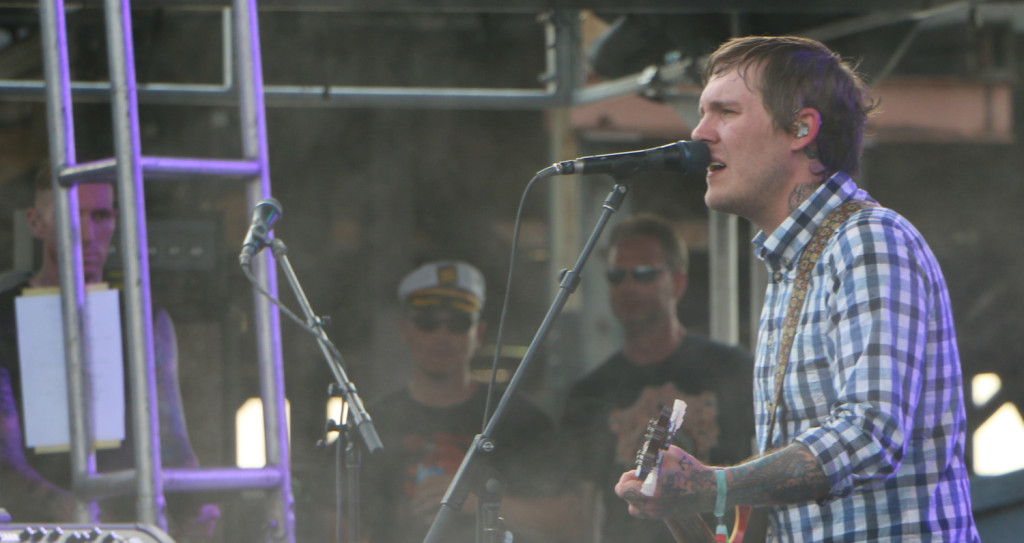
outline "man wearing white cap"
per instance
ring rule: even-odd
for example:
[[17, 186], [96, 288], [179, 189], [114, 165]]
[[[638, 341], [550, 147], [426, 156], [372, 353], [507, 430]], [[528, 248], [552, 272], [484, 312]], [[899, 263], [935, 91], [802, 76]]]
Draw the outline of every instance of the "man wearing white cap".
[[[367, 468], [364, 503], [365, 525], [369, 541], [395, 543], [422, 541], [437, 514], [442, 499], [475, 436], [482, 431], [488, 389], [471, 377], [470, 364], [485, 335], [486, 323], [479, 318], [486, 298], [485, 280], [478, 269], [459, 260], [427, 263], [405, 276], [397, 291], [404, 310], [400, 325], [401, 338], [409, 347], [413, 372], [410, 382], [369, 407], [384, 445], [384, 453], [372, 459]], [[500, 512], [516, 541], [556, 541], [574, 538], [572, 513], [576, 497], [563, 491], [567, 487], [554, 465], [544, 457], [557, 452], [555, 426], [549, 417], [525, 399], [513, 397], [493, 436], [498, 448], [489, 462], [506, 486], [500, 504]], [[477, 498], [474, 491], [464, 505], [455, 527], [443, 540], [453, 542], [475, 542]]]

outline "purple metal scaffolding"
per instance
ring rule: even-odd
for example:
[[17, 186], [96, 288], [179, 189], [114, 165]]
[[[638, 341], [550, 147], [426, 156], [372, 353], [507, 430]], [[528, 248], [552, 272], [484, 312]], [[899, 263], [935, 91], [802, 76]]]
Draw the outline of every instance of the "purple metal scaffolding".
[[[164, 469], [161, 464], [156, 397], [153, 327], [144, 199], [144, 178], [158, 174], [223, 176], [242, 179], [250, 206], [270, 195], [270, 186], [256, 0], [235, 0], [231, 9], [224, 11], [226, 32], [233, 36], [234, 61], [224, 77], [236, 77], [242, 140], [243, 159], [217, 160], [143, 156], [141, 151], [130, 7], [128, 0], [104, 1], [115, 153], [113, 158], [78, 164], [74, 146], [73, 108], [63, 1], [57, 0], [40, 1], [51, 156], [57, 220], [68, 382], [73, 490], [79, 499], [76, 521], [91, 522], [88, 503], [105, 496], [135, 492], [137, 521], [167, 530], [163, 492], [212, 491], [260, 489], [268, 490], [268, 540], [294, 542], [295, 532], [278, 312], [254, 290], [257, 352], [266, 441], [266, 467], [257, 469], [218, 468]], [[87, 379], [82, 348], [84, 291], [77, 193], [78, 183], [115, 178], [122, 219], [121, 250], [123, 257], [129, 387], [134, 401], [129, 405], [136, 457], [135, 469], [97, 474], [91, 435]], [[266, 290], [276, 296], [278, 282], [270, 253], [256, 260], [255, 275]]]

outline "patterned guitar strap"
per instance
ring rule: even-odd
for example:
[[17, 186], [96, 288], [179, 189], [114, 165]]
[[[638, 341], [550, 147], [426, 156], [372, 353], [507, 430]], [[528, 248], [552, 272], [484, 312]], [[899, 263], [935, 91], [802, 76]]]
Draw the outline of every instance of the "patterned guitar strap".
[[[783, 326], [779, 350], [773, 402], [769, 405], [769, 426], [766, 443], [771, 443], [777, 418], [783, 383], [795, 334], [799, 323], [801, 312], [805, 303], [811, 274], [825, 246], [841, 224], [853, 213], [859, 210], [877, 204], [863, 200], [851, 200], [833, 210], [815, 232], [809, 244], [804, 250], [798, 265], [797, 273]], [[737, 506], [732, 543], [742, 543], [752, 506]]]

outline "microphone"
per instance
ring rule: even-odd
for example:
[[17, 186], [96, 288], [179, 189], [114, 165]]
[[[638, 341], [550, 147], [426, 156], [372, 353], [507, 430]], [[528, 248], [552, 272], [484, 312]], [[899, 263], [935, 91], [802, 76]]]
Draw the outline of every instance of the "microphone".
[[244, 240], [239, 258], [240, 264], [244, 267], [248, 267], [253, 256], [270, 244], [268, 237], [274, 223], [283, 214], [281, 206], [275, 198], [269, 198], [259, 202], [253, 209], [251, 225]]
[[557, 174], [584, 174], [603, 173], [618, 177], [630, 175], [639, 171], [652, 170], [662, 170], [677, 171], [683, 174], [693, 173], [706, 169], [710, 162], [710, 151], [704, 142], [686, 140], [654, 148], [628, 152], [583, 157], [570, 161], [556, 163], [555, 168]]

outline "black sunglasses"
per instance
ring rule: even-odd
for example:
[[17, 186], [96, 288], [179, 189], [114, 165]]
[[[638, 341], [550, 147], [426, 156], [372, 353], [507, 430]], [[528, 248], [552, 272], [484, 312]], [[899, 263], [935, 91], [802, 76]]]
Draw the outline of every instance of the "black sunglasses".
[[606, 270], [606, 277], [609, 283], [613, 285], [618, 285], [623, 282], [628, 271], [634, 282], [642, 284], [648, 284], [655, 280], [666, 269], [662, 268], [657, 268], [650, 266], [638, 266], [631, 269], [614, 268]]
[[411, 313], [409, 319], [414, 325], [418, 329], [425, 332], [433, 332], [439, 329], [442, 325], [446, 327], [448, 331], [455, 333], [464, 333], [470, 329], [476, 320], [472, 315], [462, 312], [447, 312], [431, 311], [416, 311]]

